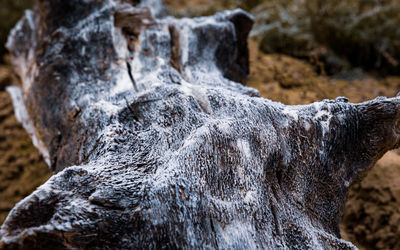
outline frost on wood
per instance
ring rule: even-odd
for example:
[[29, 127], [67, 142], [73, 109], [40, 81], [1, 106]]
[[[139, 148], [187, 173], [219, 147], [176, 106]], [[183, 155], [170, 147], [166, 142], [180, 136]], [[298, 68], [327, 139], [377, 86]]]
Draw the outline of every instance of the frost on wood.
[[353, 104], [342, 98], [301, 106], [288, 106], [260, 98], [256, 90], [243, 86], [248, 72], [248, 54], [246, 41], [253, 19], [241, 10], [227, 11], [208, 17], [192, 19], [155, 18], [162, 15], [159, 1], [39, 0], [33, 11], [28, 11], [11, 33], [8, 43], [15, 68], [24, 83], [22, 89], [10, 88], [17, 114], [56, 174], [32, 194], [16, 205], [1, 228], [0, 248], [106, 248], [119, 249], [142, 248], [214, 248], [229, 249], [284, 248], [337, 249], [356, 248], [351, 243], [341, 240], [338, 225], [343, 209], [348, 186], [360, 172], [372, 166], [385, 152], [398, 146], [400, 131], [399, 116], [400, 98], [383, 98], [359, 104]]

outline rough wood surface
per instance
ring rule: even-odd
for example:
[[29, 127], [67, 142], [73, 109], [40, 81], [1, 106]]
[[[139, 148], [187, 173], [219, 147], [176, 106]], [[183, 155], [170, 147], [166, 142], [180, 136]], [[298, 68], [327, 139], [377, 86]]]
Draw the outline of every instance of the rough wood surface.
[[398, 146], [400, 132], [399, 117], [400, 99], [384, 97], [360, 104], [349, 103], [345, 97], [299, 106], [288, 106], [260, 98], [256, 90], [244, 86], [248, 70], [247, 36], [252, 26], [252, 18], [242, 10], [227, 11], [208, 17], [192, 19], [157, 18], [162, 11], [157, 1], [89, 0], [40, 0], [33, 11], [28, 11], [12, 32], [8, 42], [14, 65], [23, 82], [23, 88], [9, 88], [16, 108], [16, 114], [51, 167], [56, 173], [47, 183], [16, 205], [1, 228], [0, 248], [107, 248], [118, 249], [141, 248], [214, 248], [227, 249], [260, 248], [351, 249], [355, 246], [341, 239], [338, 225], [349, 185], [360, 172], [372, 166], [385, 152]]

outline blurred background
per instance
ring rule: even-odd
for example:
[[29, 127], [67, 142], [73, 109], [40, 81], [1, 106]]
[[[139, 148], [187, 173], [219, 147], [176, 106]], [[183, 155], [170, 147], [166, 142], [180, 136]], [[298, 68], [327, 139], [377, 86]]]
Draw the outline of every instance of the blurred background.
[[[339, 96], [346, 96], [353, 102], [361, 102], [380, 96], [394, 97], [400, 90], [400, 0], [206, 0], [164, 0], [165, 14], [178, 17], [211, 15], [218, 11], [228, 9], [241, 8], [251, 13], [256, 20], [249, 39], [250, 59], [250, 74], [247, 85], [258, 89], [263, 97], [289, 104], [304, 104], [328, 98], [333, 99]], [[50, 173], [36, 149], [32, 146], [30, 138], [15, 119], [11, 101], [5, 90], [6, 85], [20, 85], [9, 64], [9, 57], [4, 47], [9, 31], [23, 14], [25, 8], [30, 8], [35, 0], [0, 0], [0, 205], [0, 225], [13, 205], [51, 177]], [[372, 170], [365, 174], [363, 181], [352, 184], [341, 226], [342, 237], [351, 241], [361, 249], [400, 249], [400, 150], [387, 153]]]

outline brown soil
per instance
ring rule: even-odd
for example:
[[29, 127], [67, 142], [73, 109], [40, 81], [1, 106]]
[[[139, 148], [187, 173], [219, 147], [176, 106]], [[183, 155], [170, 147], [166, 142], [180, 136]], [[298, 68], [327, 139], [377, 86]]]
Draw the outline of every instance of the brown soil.
[[186, 0], [163, 0], [164, 4], [169, 7], [176, 10], [186, 10], [189, 6], [198, 8], [202, 6], [205, 6], [213, 2], [212, 0], [190, 0], [190, 2], [189, 2]]
[[12, 103], [8, 94], [5, 90], [5, 86], [10, 85], [17, 84], [17, 81], [10, 68], [6, 66], [0, 66], [0, 224], [2, 224], [10, 209], [19, 201], [28, 195], [37, 187], [46, 181], [50, 176], [50, 172], [36, 149], [33, 145], [28, 135], [14, 116]]
[[315, 71], [315, 67], [304, 61], [280, 54], [264, 54], [258, 50], [257, 45], [254, 41], [250, 40], [249, 44], [250, 50], [250, 76], [248, 81], [248, 85], [259, 90], [261, 95], [272, 100], [294, 105], [299, 104], [305, 104], [324, 99], [334, 99], [339, 96], [346, 96], [352, 102], [361, 102], [372, 99], [378, 96], [383, 96], [394, 97], [400, 90], [400, 77], [389, 77], [379, 80], [375, 78], [371, 77], [353, 81], [333, 79], [329, 77], [318, 75]]
[[366, 176], [364, 180], [360, 183], [354, 184], [350, 190], [349, 199], [346, 205], [346, 211], [341, 226], [342, 236], [346, 239], [355, 243], [362, 249], [400, 249], [400, 157], [398, 153], [392, 152], [388, 152]]

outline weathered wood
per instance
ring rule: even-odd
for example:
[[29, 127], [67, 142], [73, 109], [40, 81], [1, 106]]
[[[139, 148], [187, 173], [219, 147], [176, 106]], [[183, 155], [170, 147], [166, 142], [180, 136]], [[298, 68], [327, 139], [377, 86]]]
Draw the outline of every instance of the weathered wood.
[[0, 248], [107, 248], [118, 249], [141, 248], [214, 248], [229, 249], [284, 248], [337, 249], [356, 248], [351, 243], [341, 240], [338, 226], [349, 185], [360, 172], [372, 166], [386, 151], [398, 147], [400, 98], [380, 98], [360, 104], [349, 103], [345, 97], [301, 106], [288, 106], [260, 98], [257, 91], [236, 82], [245, 82], [248, 70], [247, 36], [252, 24], [252, 18], [242, 10], [227, 11], [208, 17], [193, 19], [155, 18], [156, 12], [146, 7], [146, 2], [109, 0], [105, 1], [91, 0], [40, 0], [33, 11], [28, 11], [12, 32], [8, 44], [15, 67], [23, 82], [23, 89], [10, 88], [18, 116], [53, 170], [58, 173], [31, 195], [16, 205], [1, 228]]

